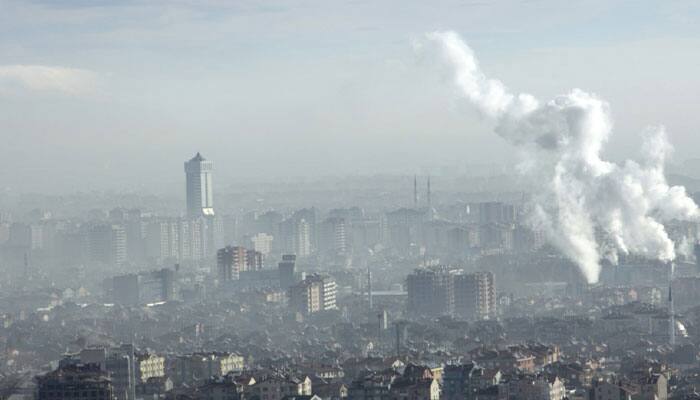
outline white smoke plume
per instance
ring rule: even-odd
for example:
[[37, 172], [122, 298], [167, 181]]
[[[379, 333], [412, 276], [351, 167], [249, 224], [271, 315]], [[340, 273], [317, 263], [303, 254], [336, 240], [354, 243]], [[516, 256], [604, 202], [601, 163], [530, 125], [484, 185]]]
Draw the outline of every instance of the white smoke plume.
[[696, 219], [699, 215], [697, 206], [681, 186], [668, 186], [664, 174], [664, 161], [671, 149], [662, 126], [648, 129], [637, 161], [628, 160], [621, 165], [601, 159], [601, 151], [612, 130], [608, 103], [596, 96], [577, 89], [543, 104], [530, 94], [512, 94], [501, 81], [487, 78], [481, 70], [471, 49], [453, 32], [434, 32], [426, 36], [444, 62], [460, 94], [488, 118], [496, 122], [496, 133], [520, 149], [526, 159], [520, 169], [537, 184], [532, 206], [531, 222], [546, 232], [550, 242], [580, 266], [582, 273], [589, 283], [597, 283], [600, 272], [600, 259], [605, 258], [615, 261], [618, 254], [631, 253], [670, 262], [676, 257], [674, 245], [662, 223], [675, 219]]

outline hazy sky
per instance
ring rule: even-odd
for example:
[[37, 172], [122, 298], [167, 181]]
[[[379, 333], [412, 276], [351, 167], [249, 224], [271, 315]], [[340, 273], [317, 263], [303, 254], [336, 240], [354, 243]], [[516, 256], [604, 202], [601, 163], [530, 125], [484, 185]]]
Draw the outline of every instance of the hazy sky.
[[414, 173], [424, 167], [507, 161], [513, 152], [468, 106], [455, 98], [452, 85], [427, 60], [415, 55], [412, 44], [429, 31], [450, 29], [459, 32], [476, 52], [487, 74], [500, 79], [514, 91], [526, 91], [545, 99], [578, 87], [605, 97], [611, 104], [616, 128], [606, 154], [615, 160], [636, 155], [640, 131], [648, 124], [664, 124], [676, 149], [675, 160], [700, 157], [700, 4], [696, 1], [386, 1], [210, 1], [45, 1], [0, 1], [0, 188], [15, 191], [69, 191], [111, 188], [136, 190], [153, 185], [151, 191], [180, 190], [183, 179], [183, 161], [198, 151], [216, 163], [215, 185], [246, 177], [318, 176], [331, 174]]

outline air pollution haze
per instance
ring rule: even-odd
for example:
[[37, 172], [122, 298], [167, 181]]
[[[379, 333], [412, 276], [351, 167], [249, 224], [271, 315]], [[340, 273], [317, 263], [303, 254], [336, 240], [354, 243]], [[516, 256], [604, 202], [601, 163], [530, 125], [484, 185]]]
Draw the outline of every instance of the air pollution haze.
[[480, 68], [472, 49], [454, 31], [427, 33], [427, 39], [417, 44], [417, 50], [439, 57], [448, 69], [460, 96], [465, 98], [486, 118], [496, 122], [495, 132], [518, 149], [522, 158], [520, 169], [525, 179], [531, 180], [534, 187], [529, 213], [530, 223], [545, 232], [550, 242], [576, 263], [589, 284], [598, 282], [603, 258], [616, 264], [618, 254], [635, 254], [668, 262], [675, 260], [677, 249], [664, 227], [664, 223], [676, 219], [698, 220], [698, 207], [681, 186], [669, 186], [664, 175], [664, 163], [671, 149], [663, 127], [649, 127], [644, 133], [638, 159], [615, 163], [603, 159], [601, 153], [613, 130], [609, 103], [595, 95], [576, 88], [545, 103], [528, 94], [512, 94], [501, 81], [488, 78]]

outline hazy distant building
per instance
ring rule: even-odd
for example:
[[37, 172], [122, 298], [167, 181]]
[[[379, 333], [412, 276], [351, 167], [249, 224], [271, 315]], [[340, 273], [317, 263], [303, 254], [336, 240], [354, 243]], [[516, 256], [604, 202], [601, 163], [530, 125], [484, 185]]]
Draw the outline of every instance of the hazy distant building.
[[117, 276], [112, 279], [112, 295], [114, 303], [124, 305], [134, 305], [138, 304], [140, 295], [139, 290], [139, 282], [138, 275], [134, 274], [127, 274], [125, 275]]
[[294, 311], [302, 314], [307, 315], [322, 311], [336, 309], [336, 284], [334, 279], [328, 276], [316, 274], [312, 274], [302, 281], [292, 286], [288, 289], [289, 307]]
[[181, 260], [187, 260], [198, 261], [207, 258], [210, 252], [213, 247], [211, 241], [211, 237], [209, 234], [209, 225], [206, 219], [202, 217], [191, 218], [180, 220], [179, 225], [178, 242], [178, 247]]
[[512, 205], [499, 202], [483, 202], [477, 204], [478, 216], [478, 221], [480, 224], [501, 223], [512, 223], [516, 221], [515, 207]]
[[246, 248], [240, 247], [228, 246], [217, 251], [217, 263], [218, 277], [220, 282], [227, 282], [239, 279], [241, 266], [245, 261]]
[[253, 245], [254, 250], [260, 253], [264, 256], [266, 256], [270, 254], [272, 247], [273, 240], [273, 236], [265, 233], [264, 232], [260, 232], [251, 237], [251, 241]]
[[144, 242], [145, 234], [145, 227], [142, 215], [141, 210], [137, 209], [131, 209], [126, 214], [126, 221], [124, 222], [126, 234], [127, 258], [132, 261], [142, 261], [145, 254]]
[[29, 249], [39, 249], [43, 247], [42, 225], [29, 225], [21, 223], [14, 223], [9, 226], [9, 235], [7, 244], [11, 246], [22, 247]]
[[345, 254], [349, 249], [346, 219], [338, 217], [327, 218], [322, 224], [319, 240], [319, 248], [323, 251], [334, 254]]
[[471, 248], [477, 247], [479, 243], [479, 230], [475, 227], [464, 226], [462, 227], [456, 227], [451, 229], [446, 232], [447, 248], [448, 253], [455, 255], [459, 257], [463, 257], [469, 253]]
[[146, 304], [155, 303], [173, 300], [175, 295], [174, 285], [175, 279], [175, 270], [164, 268], [163, 269], [147, 272], [142, 272], [138, 274], [128, 274], [117, 276], [112, 279], [112, 292], [113, 300], [116, 304], [129, 305]]
[[103, 370], [98, 364], [71, 364], [61, 366], [57, 369], [42, 376], [37, 377], [37, 381], [36, 400], [69, 400], [73, 399], [90, 400], [113, 400], [113, 390], [111, 380], [107, 371]]
[[493, 252], [502, 252], [512, 250], [514, 245], [514, 232], [515, 226], [511, 223], [487, 223], [479, 226], [479, 246], [483, 249], [487, 249]]
[[302, 219], [306, 222], [308, 233], [309, 249], [309, 253], [312, 253], [316, 251], [318, 247], [317, 215], [317, 211], [315, 207], [309, 207], [311, 208], [306, 208], [295, 211], [291, 217], [293, 219], [297, 221], [301, 221]]
[[109, 221], [113, 224], [117, 224], [124, 227], [126, 236], [126, 252], [127, 256], [130, 261], [142, 261], [145, 249], [144, 246], [145, 227], [142, 220], [142, 212], [138, 209], [132, 209], [128, 210], [123, 208], [116, 208], [109, 211]]
[[217, 269], [219, 281], [223, 282], [239, 280], [241, 272], [258, 271], [263, 268], [263, 257], [261, 253], [241, 246], [227, 246], [217, 251]]
[[280, 287], [283, 289], [287, 289], [295, 284], [295, 268], [296, 256], [294, 255], [287, 254], [282, 256], [282, 261], [278, 263], [278, 268]]
[[385, 214], [382, 221], [383, 225], [382, 229], [383, 231], [382, 235], [385, 243], [397, 249], [405, 251], [413, 244], [420, 243], [422, 222], [427, 218], [427, 212], [403, 208]]
[[348, 240], [351, 245], [351, 251], [359, 251], [361, 252], [378, 244], [381, 240], [381, 225], [379, 219], [364, 219], [362, 220], [353, 222], [350, 227], [350, 231]]
[[281, 250], [286, 253], [293, 253], [300, 257], [308, 257], [311, 253], [311, 227], [307, 220], [302, 218], [300, 219], [290, 218], [279, 224], [279, 231]]
[[94, 225], [90, 230], [88, 236], [89, 252], [91, 261], [102, 263], [106, 265], [117, 266], [122, 265], [126, 260], [126, 233], [124, 229], [121, 225], [106, 225]]
[[275, 236], [278, 234], [278, 227], [280, 223], [284, 220], [284, 216], [278, 212], [270, 210], [256, 216], [256, 218], [252, 221], [252, 226], [248, 226], [248, 231], [252, 233], [266, 233]]
[[180, 228], [177, 220], [161, 219], [152, 221], [146, 225], [145, 242], [145, 252], [148, 259], [161, 263], [168, 259], [182, 261], [180, 254]]
[[199, 152], [190, 160], [185, 162], [186, 184], [187, 213], [189, 217], [207, 216], [214, 216], [213, 201], [212, 176], [213, 166], [213, 162], [205, 160]]
[[441, 315], [452, 315], [471, 320], [489, 319], [495, 316], [496, 310], [496, 296], [494, 278], [493, 274], [489, 272], [479, 272], [467, 274], [460, 270], [444, 266], [438, 266], [429, 268], [419, 268], [407, 277], [408, 307], [409, 312], [420, 315], [436, 316]]
[[141, 273], [139, 275], [139, 280], [140, 302], [147, 304], [173, 300], [175, 296], [174, 284], [175, 280], [175, 271], [168, 268], [162, 268], [164, 269]]
[[128, 344], [123, 344], [118, 347], [94, 347], [83, 349], [78, 355], [77, 359], [73, 356], [67, 358], [61, 361], [62, 364], [67, 365], [78, 362], [84, 364], [96, 365], [102, 370], [107, 372], [111, 380], [113, 395], [118, 400], [135, 400], [136, 374], [136, 362], [134, 345]]
[[246, 259], [243, 271], [259, 271], [263, 269], [264, 263], [264, 257], [262, 253], [253, 249], [246, 249]]
[[476, 320], [489, 319], [495, 317], [496, 313], [496, 296], [494, 279], [494, 275], [490, 272], [477, 272], [469, 274], [457, 274], [453, 276], [454, 282], [454, 311], [456, 315], [469, 320]]
[[71, 227], [56, 233], [55, 241], [55, 252], [56, 262], [60, 265], [79, 265], [87, 262], [90, 258], [89, 237], [88, 232], [75, 227]]
[[221, 218], [221, 222], [223, 231], [223, 243], [234, 243], [238, 241], [239, 226], [239, 222], [237, 217], [233, 215], [226, 215]]
[[241, 372], [244, 368], [244, 358], [236, 354], [212, 352], [214, 353], [197, 353], [186, 355], [178, 356], [174, 365], [174, 370], [169, 374], [177, 384], [186, 384], [190, 385], [205, 381], [213, 377], [219, 377], [224, 376], [230, 372]]
[[224, 245], [224, 221], [216, 217], [213, 206], [213, 193], [212, 180], [213, 162], [203, 158], [199, 152], [193, 158], [185, 163], [186, 183], [187, 215], [189, 219], [186, 223], [185, 229], [180, 231], [180, 239], [183, 245], [189, 247], [180, 251], [180, 258], [197, 261], [216, 256], [216, 250]]
[[407, 307], [409, 312], [420, 315], [451, 315], [454, 310], [454, 276], [458, 271], [446, 266], [440, 266], [438, 267], [417, 269], [411, 274], [407, 276], [406, 284], [408, 297], [408, 302]]
[[[567, 393], [565, 385], [557, 376], [533, 375], [523, 375], [516, 379], [512, 379], [500, 386], [501, 399], [514, 400], [562, 400], [566, 398]], [[611, 397], [603, 397], [607, 399], [626, 398], [625, 396], [617, 397], [619, 393], [607, 394]], [[654, 397], [641, 397], [644, 398], [656, 398]]]
[[105, 362], [106, 368], [112, 379], [114, 394], [117, 400], [135, 400], [135, 367], [133, 351], [129, 352], [115, 351], [108, 355]]

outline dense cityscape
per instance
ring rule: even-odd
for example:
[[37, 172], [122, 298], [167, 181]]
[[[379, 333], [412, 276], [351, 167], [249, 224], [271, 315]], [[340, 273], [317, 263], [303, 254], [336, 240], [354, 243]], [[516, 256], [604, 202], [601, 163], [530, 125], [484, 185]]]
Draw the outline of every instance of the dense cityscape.
[[696, 0], [437, 0], [0, 0], [0, 400], [700, 400], [700, 78], [700, 3]]
[[[363, 204], [329, 209], [335, 199], [318, 200], [323, 206], [267, 208], [247, 209], [222, 214], [215, 205], [214, 163], [197, 153], [184, 164], [186, 208], [176, 216], [160, 210], [116, 207], [72, 214], [69, 199], [27, 199], [28, 203], [42, 201], [59, 206], [3, 213], [0, 228], [3, 267], [10, 273], [2, 283], [1, 373], [4, 398], [195, 399], [529, 399], [694, 398], [698, 385], [698, 342], [700, 338], [700, 258], [693, 253], [670, 264], [631, 256], [603, 265], [599, 284], [589, 285], [573, 263], [544, 241], [544, 235], [524, 224], [525, 193], [451, 193], [429, 176], [393, 177], [406, 187], [391, 187], [377, 199], [357, 199]], [[666, 228], [676, 237], [696, 235], [696, 223], [677, 221]], [[454, 196], [472, 197], [470, 201], [454, 201]], [[272, 192], [270, 200], [288, 195]]]

